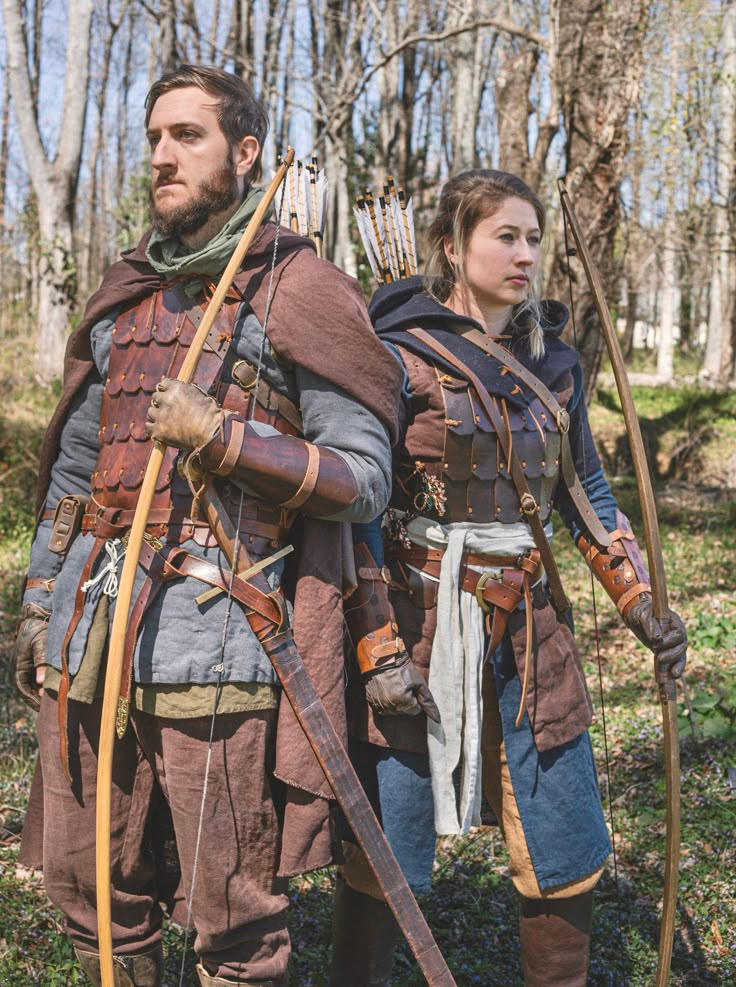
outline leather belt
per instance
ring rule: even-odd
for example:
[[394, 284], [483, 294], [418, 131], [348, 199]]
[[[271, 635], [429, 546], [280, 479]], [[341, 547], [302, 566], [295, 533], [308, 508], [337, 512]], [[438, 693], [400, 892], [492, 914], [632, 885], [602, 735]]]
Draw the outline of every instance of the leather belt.
[[[527, 610], [531, 611], [531, 586], [540, 579], [543, 572], [539, 550], [533, 549], [520, 556], [464, 553], [459, 573], [459, 584], [462, 590], [474, 594], [482, 610], [488, 615], [490, 638], [488, 651], [492, 653], [500, 643], [506, 628], [509, 616], [526, 598]], [[444, 550], [414, 546], [408, 547], [398, 546], [391, 555], [394, 559], [412, 566], [429, 576], [439, 579]], [[484, 566], [487, 570], [498, 569], [498, 573], [490, 571], [480, 572], [470, 566]]]
[[[206, 522], [174, 516], [170, 508], [151, 510], [147, 527], [148, 533], [165, 541], [169, 544], [181, 544], [191, 539], [203, 547], [215, 547], [217, 543], [214, 535]], [[250, 552], [260, 555], [268, 554], [287, 540], [288, 528], [254, 518], [246, 517], [240, 521], [240, 535]], [[134, 511], [108, 508], [99, 508], [94, 512], [85, 513], [82, 519], [81, 529], [83, 533], [92, 533], [97, 537], [105, 539], [122, 537], [131, 527]]]

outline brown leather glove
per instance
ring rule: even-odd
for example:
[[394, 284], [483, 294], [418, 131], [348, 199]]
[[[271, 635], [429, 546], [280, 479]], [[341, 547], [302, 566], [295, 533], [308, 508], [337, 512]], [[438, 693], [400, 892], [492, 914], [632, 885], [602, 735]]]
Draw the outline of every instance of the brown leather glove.
[[16, 688], [27, 705], [36, 711], [40, 708], [39, 687], [36, 676], [36, 669], [46, 663], [46, 649], [50, 611], [34, 602], [22, 606], [20, 619], [17, 626], [14, 652], [15, 680]]
[[412, 662], [407, 654], [403, 653], [397, 656], [396, 661], [387, 667], [380, 667], [364, 676], [366, 697], [368, 702], [376, 712], [386, 715], [417, 715], [423, 711], [435, 722], [440, 723], [440, 714], [432, 695], [422, 675]]
[[686, 662], [687, 635], [683, 620], [673, 611], [669, 610], [669, 621], [659, 622], [653, 613], [653, 601], [650, 593], [642, 593], [627, 609], [623, 617], [624, 621], [640, 641], [654, 653], [658, 668], [665, 670], [674, 678], [678, 678], [683, 674]]
[[145, 428], [151, 438], [167, 445], [186, 450], [197, 450], [210, 441], [222, 427], [224, 413], [213, 397], [206, 394], [196, 385], [164, 377], [158, 384], [147, 413]]

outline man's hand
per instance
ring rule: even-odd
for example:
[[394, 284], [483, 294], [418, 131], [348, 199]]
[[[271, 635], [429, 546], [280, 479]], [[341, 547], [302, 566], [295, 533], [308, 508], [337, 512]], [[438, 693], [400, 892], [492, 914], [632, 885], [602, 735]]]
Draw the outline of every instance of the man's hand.
[[386, 715], [417, 715], [423, 711], [435, 722], [440, 723], [440, 714], [430, 691], [422, 675], [412, 662], [407, 654], [403, 653], [397, 657], [396, 662], [385, 668], [379, 668], [365, 675], [365, 688], [367, 701], [376, 712]]
[[40, 707], [40, 698], [43, 691], [41, 687], [45, 673], [46, 649], [50, 611], [34, 602], [23, 606], [17, 628], [14, 653], [15, 675], [15, 685], [25, 702], [37, 712]]
[[678, 678], [683, 674], [686, 661], [687, 635], [683, 620], [673, 611], [669, 611], [669, 620], [660, 623], [653, 614], [653, 602], [650, 594], [643, 592], [627, 610], [624, 616], [624, 621], [642, 643], [653, 651], [659, 669], [668, 669], [672, 678]]
[[148, 435], [155, 440], [187, 451], [199, 449], [212, 439], [221, 427], [224, 413], [213, 397], [207, 395], [196, 385], [164, 377], [158, 384], [148, 411], [145, 426]]

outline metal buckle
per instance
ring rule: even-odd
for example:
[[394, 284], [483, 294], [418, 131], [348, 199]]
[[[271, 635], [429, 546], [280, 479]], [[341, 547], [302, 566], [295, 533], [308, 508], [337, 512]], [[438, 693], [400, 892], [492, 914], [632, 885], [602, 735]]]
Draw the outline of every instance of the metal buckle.
[[521, 508], [524, 514], [530, 516], [538, 512], [539, 508], [532, 494], [530, 493], [526, 493], [521, 497], [520, 504]]
[[560, 432], [564, 434], [568, 432], [570, 425], [570, 418], [569, 414], [566, 410], [561, 408], [558, 412], [556, 418], [556, 423]]
[[[256, 368], [246, 360], [241, 359], [234, 362], [231, 369], [231, 375], [234, 382], [244, 391], [249, 392], [254, 389], [258, 380], [258, 374]], [[252, 380], [248, 381], [241, 380], [236, 374], [236, 370], [244, 365], [254, 372]]]
[[483, 591], [489, 579], [493, 579], [500, 582], [503, 578], [501, 573], [495, 573], [489, 569], [481, 574], [474, 591], [477, 602], [484, 613], [490, 613], [492, 609], [492, 605], [487, 602], [483, 596]]

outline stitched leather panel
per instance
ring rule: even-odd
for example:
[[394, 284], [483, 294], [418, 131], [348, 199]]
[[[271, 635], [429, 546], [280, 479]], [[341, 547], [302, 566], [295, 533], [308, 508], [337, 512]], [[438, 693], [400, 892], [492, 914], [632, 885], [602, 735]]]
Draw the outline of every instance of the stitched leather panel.
[[[406, 449], [411, 451], [413, 461], [401, 463], [393, 501], [396, 507], [410, 510], [424, 503], [422, 491], [426, 489], [423, 474], [440, 476], [444, 485], [445, 514], [438, 514], [431, 504], [420, 513], [445, 523], [471, 520], [478, 523], [494, 521], [515, 522], [522, 516], [518, 496], [491, 422], [468, 382], [439, 372], [403, 351], [411, 383], [413, 406], [417, 411], [407, 433]], [[518, 456], [531, 491], [540, 508], [542, 522], [547, 520], [558, 479], [561, 438], [556, 423], [536, 396], [526, 410], [509, 410], [506, 416], [514, 450]], [[567, 374], [557, 398], [567, 402], [572, 394], [572, 378]], [[437, 431], [444, 429], [444, 445], [440, 461], [432, 456], [437, 447]], [[444, 412], [442, 421], [437, 411], [441, 404]], [[416, 461], [425, 464], [417, 473]]]
[[[150, 452], [150, 442], [145, 431], [145, 418], [155, 387], [162, 376], [177, 376], [195, 333], [194, 325], [178, 310], [178, 302], [172, 290], [164, 289], [119, 316], [114, 327], [108, 372], [103, 393], [99, 435], [100, 450], [92, 479], [92, 491], [95, 501], [104, 508], [134, 509]], [[181, 518], [190, 513], [192, 496], [185, 482], [175, 471], [176, 449], [167, 449], [154, 496], [152, 509], [173, 507]], [[221, 361], [210, 351], [204, 350], [193, 380], [208, 390], [221, 370]], [[215, 321], [219, 331], [230, 339], [238, 302], [234, 301], [222, 307]]]

